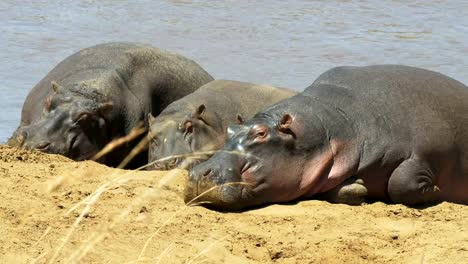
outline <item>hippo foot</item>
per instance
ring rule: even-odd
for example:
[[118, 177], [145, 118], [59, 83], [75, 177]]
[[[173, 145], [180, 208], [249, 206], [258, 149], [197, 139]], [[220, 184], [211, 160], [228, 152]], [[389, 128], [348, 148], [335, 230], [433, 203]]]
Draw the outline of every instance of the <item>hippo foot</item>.
[[360, 179], [354, 177], [347, 180], [338, 186], [328, 191], [321, 195], [323, 199], [333, 203], [342, 203], [352, 205], [359, 205], [365, 202], [365, 199], [367, 195], [367, 188], [363, 184], [365, 183]]
[[441, 200], [440, 197], [441, 191], [433, 182], [434, 176], [431, 169], [423, 160], [417, 158], [413, 158], [405, 161], [396, 168], [389, 179], [388, 188], [388, 193], [393, 203], [400, 203], [408, 205], [412, 205], [437, 202]]

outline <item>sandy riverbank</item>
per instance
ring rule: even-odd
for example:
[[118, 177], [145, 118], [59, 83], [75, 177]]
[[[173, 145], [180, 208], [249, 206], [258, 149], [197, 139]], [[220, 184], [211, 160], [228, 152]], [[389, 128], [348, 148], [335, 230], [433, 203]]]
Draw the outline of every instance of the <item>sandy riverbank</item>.
[[388, 205], [377, 203], [360, 206], [338, 205], [320, 201], [305, 201], [288, 205], [274, 205], [241, 213], [220, 213], [197, 206], [189, 208], [183, 204], [182, 194], [185, 171], [159, 172], [117, 170], [90, 161], [75, 162], [61, 156], [44, 154], [0, 146], [0, 262], [23, 263], [34, 261], [47, 264], [51, 261], [93, 263], [123, 263], [127, 262], [158, 263], [381, 263], [464, 263], [468, 258], [468, 206], [446, 203], [420, 210], [398, 205]]

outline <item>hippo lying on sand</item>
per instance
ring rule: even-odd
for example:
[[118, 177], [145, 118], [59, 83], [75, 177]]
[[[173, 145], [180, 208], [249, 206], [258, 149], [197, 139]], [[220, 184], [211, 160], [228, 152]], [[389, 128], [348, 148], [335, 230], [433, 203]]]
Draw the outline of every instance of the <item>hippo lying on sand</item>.
[[[239, 122], [238, 117], [250, 118], [260, 110], [277, 102], [292, 96], [297, 93], [289, 90], [262, 85], [226, 80], [215, 80], [203, 86], [195, 92], [170, 104], [157, 118], [149, 117], [150, 131], [149, 162], [176, 155], [177, 157], [155, 163], [149, 169], [169, 170], [179, 166], [190, 167], [197, 163], [208, 159], [210, 155], [206, 152], [217, 150], [222, 147], [226, 139], [226, 130], [228, 126]], [[198, 152], [207, 153], [193, 158], [182, 157], [183, 155]]]
[[468, 88], [459, 82], [436, 72], [404, 66], [392, 65], [379, 65], [366, 67], [338, 67], [325, 72], [305, 91], [289, 99], [284, 100], [260, 112], [242, 125], [234, 125], [228, 128], [228, 139], [223, 148], [207, 161], [193, 168], [190, 173], [186, 190], [186, 203], [208, 190], [213, 189], [194, 201], [210, 201], [209, 206], [223, 210], [236, 210], [251, 206], [321, 196], [329, 201], [352, 204], [361, 204], [366, 198], [410, 205], [447, 201], [468, 204]]
[[[129, 43], [107, 43], [84, 49], [70, 56], [60, 63], [31, 90], [24, 103], [20, 125], [8, 141], [9, 145], [36, 149], [49, 153], [61, 154], [76, 160], [90, 159], [110, 141], [128, 135], [133, 128], [146, 121], [148, 112], [157, 115], [172, 102], [192, 92], [213, 78], [196, 63], [184, 57], [146, 45]], [[114, 150], [99, 161], [112, 166], [118, 165], [139, 140], [135, 139]], [[147, 151], [134, 161], [135, 166], [147, 163]]]

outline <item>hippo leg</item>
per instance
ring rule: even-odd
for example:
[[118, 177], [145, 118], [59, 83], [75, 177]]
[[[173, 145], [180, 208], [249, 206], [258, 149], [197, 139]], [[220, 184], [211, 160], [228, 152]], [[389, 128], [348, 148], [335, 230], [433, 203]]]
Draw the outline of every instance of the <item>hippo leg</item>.
[[357, 177], [353, 177], [348, 179], [336, 187], [320, 195], [320, 198], [333, 203], [341, 203], [353, 205], [359, 205], [365, 202], [365, 198], [367, 195], [367, 189], [363, 184], [365, 183], [360, 179], [355, 178]]
[[440, 200], [440, 189], [434, 185], [433, 180], [434, 177], [432, 172], [422, 160], [418, 159], [408, 159], [399, 165], [393, 172], [390, 177], [388, 184], [388, 193], [392, 202], [405, 204], [407, 205], [411, 205], [435, 202]]

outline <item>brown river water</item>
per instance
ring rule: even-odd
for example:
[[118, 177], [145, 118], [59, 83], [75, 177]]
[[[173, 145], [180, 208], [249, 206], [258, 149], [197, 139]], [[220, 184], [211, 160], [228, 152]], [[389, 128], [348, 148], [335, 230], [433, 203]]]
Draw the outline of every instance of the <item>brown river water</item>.
[[195, 60], [216, 78], [239, 80], [293, 88], [302, 91], [322, 72], [332, 67], [342, 65], [360, 65], [392, 63], [422, 67], [443, 73], [468, 84], [468, 0], [388, 1], [373, 0], [363, 1], [311, 1], [301, 0], [279, 1], [192, 1], [188, 0], [156, 1], [145, 0], [125, 1], [121, 0], [33, 1], [0, 0], [0, 79], [0, 143], [5, 141], [18, 124], [23, 101], [29, 90], [59, 62], [69, 55], [83, 48], [103, 42], [118, 41], [142, 42], [180, 53]]

